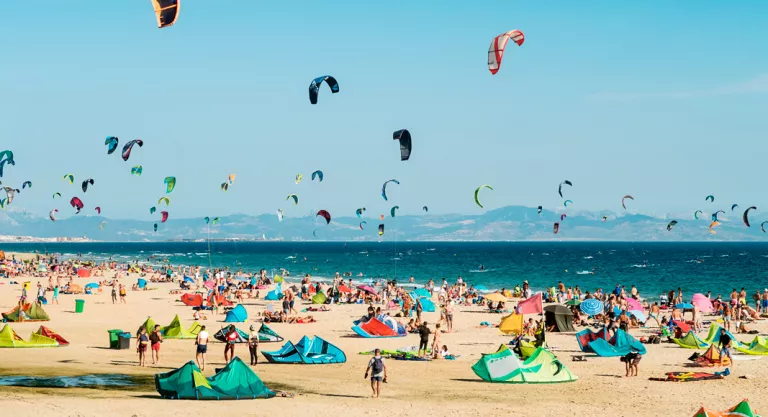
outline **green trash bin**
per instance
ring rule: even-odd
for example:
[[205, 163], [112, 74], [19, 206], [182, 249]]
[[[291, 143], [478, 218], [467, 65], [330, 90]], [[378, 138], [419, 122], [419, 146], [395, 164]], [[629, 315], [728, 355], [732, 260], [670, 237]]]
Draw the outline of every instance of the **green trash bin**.
[[125, 333], [120, 329], [114, 329], [112, 330], [108, 330], [109, 336], [109, 348], [112, 349], [120, 349], [120, 342], [119, 338], [121, 333]]
[[76, 303], [75, 309], [75, 313], [83, 313], [85, 300], [80, 299], [76, 299], [75, 301]]

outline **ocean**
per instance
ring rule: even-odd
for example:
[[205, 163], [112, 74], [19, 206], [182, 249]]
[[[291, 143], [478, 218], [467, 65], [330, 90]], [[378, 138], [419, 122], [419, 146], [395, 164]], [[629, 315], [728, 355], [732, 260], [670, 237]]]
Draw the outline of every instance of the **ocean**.
[[511, 288], [527, 279], [534, 289], [544, 289], [561, 281], [567, 286], [580, 286], [581, 290], [612, 289], [618, 284], [637, 287], [644, 298], [656, 299], [660, 293], [681, 287], [687, 299], [695, 292], [727, 295], [733, 289], [745, 287], [750, 294], [768, 287], [765, 271], [768, 267], [768, 243], [624, 243], [602, 242], [488, 242], [484, 243], [444, 242], [368, 242], [352, 243], [302, 242], [211, 242], [210, 251], [207, 242], [168, 242], [122, 243], [93, 242], [89, 243], [0, 243], [0, 249], [9, 252], [39, 252], [59, 253], [66, 257], [74, 257], [79, 253], [88, 259], [112, 259], [125, 262], [136, 261], [160, 264], [166, 259], [174, 264], [225, 267], [233, 271], [255, 272], [263, 268], [272, 273], [282, 268], [288, 269], [293, 279], [298, 279], [308, 273], [317, 279], [330, 279], [335, 273], [351, 272], [354, 277], [362, 272], [365, 277], [395, 279], [404, 284], [412, 275], [416, 283], [424, 284], [432, 277], [438, 285], [444, 278], [453, 283], [460, 275], [472, 285], [482, 284], [490, 289]]

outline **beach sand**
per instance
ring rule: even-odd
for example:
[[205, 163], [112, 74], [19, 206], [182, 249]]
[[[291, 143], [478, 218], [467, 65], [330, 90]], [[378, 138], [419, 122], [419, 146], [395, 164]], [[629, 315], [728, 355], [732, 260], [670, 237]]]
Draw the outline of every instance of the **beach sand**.
[[[511, 339], [494, 329], [476, 328], [482, 320], [497, 323], [502, 315], [485, 313], [478, 308], [456, 307], [454, 332], [441, 337], [451, 352], [462, 356], [456, 361], [411, 362], [386, 360], [390, 383], [383, 385], [382, 398], [372, 400], [369, 382], [363, 378], [369, 356], [357, 354], [377, 347], [391, 349], [418, 344], [418, 335], [378, 340], [355, 337], [349, 326], [366, 311], [366, 305], [332, 306], [330, 312], [312, 313], [319, 322], [308, 324], [269, 324], [282, 337], [295, 341], [306, 335], [318, 335], [344, 349], [348, 359], [346, 364], [305, 366], [268, 364], [262, 355], [256, 372], [269, 387], [294, 393], [296, 397], [238, 401], [202, 401], [164, 400], [156, 393], [151, 375], [179, 367], [195, 357], [194, 340], [167, 340], [162, 344], [160, 365], [139, 368], [133, 338], [130, 350], [109, 350], [107, 329], [122, 329], [133, 334], [149, 315], [160, 325], [167, 325], [177, 313], [186, 327], [192, 323], [192, 310], [178, 301], [179, 296], [168, 293], [178, 285], [149, 283], [150, 291], [128, 291], [126, 305], [112, 305], [108, 288], [96, 295], [60, 295], [60, 305], [45, 305], [51, 322], [12, 324], [14, 330], [25, 339], [43, 323], [70, 341], [70, 346], [59, 348], [24, 349], [0, 349], [0, 375], [50, 376], [96, 374], [123, 374], [143, 376], [141, 385], [130, 390], [115, 390], [0, 387], [0, 407], [6, 415], [106, 416], [223, 415], [303, 415], [326, 416], [351, 415], [486, 416], [509, 415], [544, 416], [692, 416], [702, 405], [715, 410], [727, 409], [747, 397], [756, 409], [768, 411], [768, 358], [736, 362], [731, 376], [723, 380], [682, 383], [648, 381], [649, 376], [661, 377], [671, 371], [713, 370], [684, 366], [693, 352], [668, 343], [648, 346], [648, 353], [641, 361], [639, 378], [623, 378], [625, 365], [616, 358], [588, 357], [586, 362], [571, 362], [571, 355], [581, 354], [573, 334], [548, 333], [547, 338], [556, 355], [580, 380], [564, 384], [494, 384], [482, 382], [470, 369], [482, 353], [490, 353]], [[0, 311], [7, 311], [15, 307], [21, 288], [4, 279], [0, 283]], [[244, 304], [249, 314], [249, 322], [237, 325], [244, 330], [256, 322], [268, 301], [247, 299]], [[222, 343], [209, 344], [209, 365], [204, 372], [209, 376], [224, 363]], [[205, 323], [211, 335], [223, 325], [223, 315], [214, 318], [210, 312]], [[84, 314], [74, 314], [75, 298], [86, 299]], [[248, 362], [247, 347], [238, 345], [235, 353]], [[282, 343], [261, 344], [261, 350], [278, 350]], [[438, 313], [424, 313], [431, 326], [439, 319]], [[137, 277], [135, 273], [121, 283], [133, 285]], [[632, 330], [636, 337], [649, 334], [651, 330]], [[753, 326], [765, 333], [768, 322]], [[83, 285], [96, 279], [82, 278], [76, 281]], [[750, 341], [754, 335], [740, 335], [741, 341]], [[30, 280], [36, 286], [37, 278], [21, 278], [16, 281]]]

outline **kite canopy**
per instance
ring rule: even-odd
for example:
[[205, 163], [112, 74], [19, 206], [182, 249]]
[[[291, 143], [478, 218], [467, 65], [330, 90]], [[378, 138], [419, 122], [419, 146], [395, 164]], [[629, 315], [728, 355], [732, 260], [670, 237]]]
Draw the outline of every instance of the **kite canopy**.
[[355, 213], [358, 218], [360, 218], [362, 214], [366, 211], [366, 208], [362, 207], [363, 208], [358, 208]]
[[384, 234], [384, 230], [385, 228], [384, 224], [380, 224], [378, 227], [378, 232], [379, 236], [383, 235]]
[[495, 75], [499, 70], [502, 62], [504, 51], [508, 42], [510, 39], [520, 47], [524, 42], [524, 35], [522, 31], [515, 29], [499, 35], [495, 37], [492, 41], [488, 51], [488, 67], [492, 75]]
[[122, 150], [122, 158], [125, 162], [129, 159], [134, 145], [138, 145], [139, 147], [143, 147], [143, 141], [139, 139], [134, 139], [136, 140], [132, 140], [125, 144]]
[[755, 210], [758, 208], [755, 206], [750, 206], [743, 214], [743, 220], [744, 224], [748, 227], [751, 227], [749, 222], [748, 215], [749, 211], [751, 210]]
[[285, 199], [288, 200], [293, 199], [294, 203], [294, 205], [297, 205], [299, 201], [299, 200], [298, 196], [295, 194], [291, 194]]
[[670, 221], [666, 228], [668, 230], [666, 231], [671, 231], [678, 222], [675, 220], [671, 220], [673, 221]]
[[480, 203], [479, 198], [479, 193], [481, 189], [486, 188], [490, 190], [494, 189], [489, 185], [484, 184], [475, 189], [474, 194], [474, 200], [477, 205], [481, 208], [484, 208], [482, 204]]
[[370, 318], [367, 322], [356, 321], [352, 329], [358, 335], [365, 338], [382, 338], [403, 337], [407, 335], [406, 329], [391, 317], [384, 315], [379, 315], [381, 316]]
[[155, 385], [158, 392], [163, 398], [172, 399], [205, 400], [239, 400], [265, 398], [272, 398], [277, 394], [267, 388], [254, 371], [239, 358], [235, 357], [223, 368], [210, 378], [206, 378], [194, 362], [190, 361], [180, 368], [170, 372], [155, 375]]
[[390, 213], [392, 218], [396, 217], [396, 210], [399, 210], [399, 206], [394, 206], [393, 208], [392, 206]]
[[141, 176], [143, 172], [143, 167], [140, 165], [138, 165], [131, 168], [131, 174], [137, 176]]
[[331, 215], [328, 211], [324, 210], [319, 210], [316, 215], [316, 217], [319, 216], [323, 217], [326, 221], [326, 224], [329, 224], [331, 221]]
[[118, 146], [119, 142], [118, 138], [113, 136], [108, 136], [105, 141], [105, 145], [109, 147], [107, 153], [110, 154], [114, 153]]
[[622, 199], [621, 203], [624, 210], [625, 208], [626, 210], [625, 200], [628, 199], [634, 200], [633, 196], [629, 195], [625, 195]]
[[573, 185], [571, 181], [567, 180], [565, 180], [559, 184], [558, 191], [559, 195], [562, 199], [563, 196], [562, 191], [562, 186], [565, 185], [571, 186]]
[[473, 372], [484, 381], [490, 382], [513, 383], [558, 383], [575, 381], [579, 378], [570, 372], [564, 364], [559, 361], [555, 355], [543, 348], [539, 348], [525, 361], [521, 362], [513, 352], [505, 345], [501, 345], [495, 353], [483, 355], [472, 367]]
[[705, 199], [705, 201], [715, 202], [714, 201], [714, 196], [712, 195], [708, 195]]
[[87, 192], [88, 186], [90, 185], [94, 185], [94, 180], [89, 178], [89, 179], [86, 180], [82, 182], [81, 187], [83, 191], [83, 192]]
[[317, 336], [311, 339], [305, 336], [298, 343], [294, 344], [289, 341], [279, 350], [270, 352], [264, 351], [262, 353], [270, 363], [295, 364], [321, 364], [346, 363], [346, 356], [342, 350], [328, 342]]
[[317, 170], [311, 174], [311, 178], [313, 181], [317, 178], [321, 183], [323, 181], [324, 175], [322, 171], [321, 170]]
[[728, 410], [721, 412], [713, 411], [703, 407], [692, 417], [760, 417], [756, 410], [752, 408], [747, 399], [746, 399]]
[[180, 0], [152, 0], [152, 2], [156, 16], [158, 28], [162, 28], [171, 26], [177, 22], [180, 5]]
[[83, 209], [84, 205], [82, 201], [77, 197], [73, 197], [70, 201], [70, 205], [74, 208], [76, 208], [76, 214], [79, 214], [82, 209]]
[[553, 226], [553, 230], [554, 234], [558, 234], [559, 230], [560, 224], [561, 223], [555, 222]]
[[407, 161], [409, 158], [411, 153], [412, 145], [411, 135], [407, 129], [404, 129], [393, 132], [393, 140], [398, 140], [400, 144], [401, 157], [401, 161]]
[[164, 179], [164, 183], [166, 186], [166, 194], [170, 193], [174, 190], [176, 183], [176, 177], [174, 176], [169, 176]]
[[309, 98], [312, 105], [317, 104], [319, 90], [322, 83], [325, 81], [331, 90], [331, 93], [335, 94], [339, 92], [339, 85], [336, 79], [330, 75], [326, 75], [314, 79], [311, 83], [309, 87]]
[[169, 214], [167, 211], [161, 211], [161, 223], [165, 223], [167, 221]]
[[387, 186], [390, 182], [395, 184], [400, 185], [400, 183], [399, 181], [395, 179], [392, 179], [385, 182], [382, 187], [382, 196], [385, 201], [389, 200], [388, 199], [386, 194], [386, 190]]

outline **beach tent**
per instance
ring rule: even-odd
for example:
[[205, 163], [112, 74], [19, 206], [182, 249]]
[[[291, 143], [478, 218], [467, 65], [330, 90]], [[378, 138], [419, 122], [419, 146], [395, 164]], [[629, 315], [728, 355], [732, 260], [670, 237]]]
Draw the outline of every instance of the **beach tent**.
[[502, 318], [499, 327], [499, 332], [506, 334], [521, 334], [523, 330], [523, 315], [514, 313], [509, 315]]
[[614, 333], [614, 335], [609, 341], [599, 338], [589, 343], [589, 348], [600, 357], [608, 357], [625, 356], [633, 350], [641, 354], [645, 354], [646, 350], [645, 346], [628, 333], [618, 328]]
[[768, 355], [768, 340], [764, 337], [760, 336], [756, 336], [753, 340], [749, 345], [743, 344], [736, 346], [734, 346], [736, 350], [745, 354], [752, 355]]
[[543, 311], [543, 306], [542, 293], [539, 292], [530, 298], [519, 303], [516, 309], [518, 314], [534, 314], [536, 313], [541, 314]]
[[92, 282], [87, 284], [83, 287], [86, 289], [97, 289], [101, 286], [99, 284], [95, 282]]
[[407, 332], [405, 328], [393, 318], [386, 315], [381, 315], [371, 319], [364, 323], [358, 322], [352, 327], [352, 330], [359, 335], [365, 338], [379, 338], [402, 337], [406, 336]]
[[698, 366], [714, 367], [717, 366], [730, 366], [731, 362], [730, 358], [722, 356], [719, 348], [715, 347], [714, 345], [710, 345], [709, 349], [705, 353], [704, 355], [700, 355], [695, 361]]
[[144, 279], [140, 278], [137, 281], [137, 285], [139, 289], [143, 289], [146, 287], [147, 283], [148, 282]]
[[561, 305], [551, 305], [544, 308], [545, 320], [546, 326], [550, 331], [559, 332], [575, 332], [575, 329], [572, 324], [573, 316], [572, 312], [566, 307]]
[[186, 293], [181, 296], [181, 302], [186, 305], [192, 307], [201, 307], [203, 302], [203, 297], [199, 294], [192, 294]]
[[32, 334], [29, 341], [25, 341], [14, 332], [11, 326], [6, 324], [0, 332], [0, 348], [31, 348], [54, 347], [58, 347], [59, 343], [54, 339], [35, 333]]
[[580, 348], [584, 352], [593, 352], [590, 346], [591, 343], [598, 339], [607, 340], [608, 336], [608, 330], [604, 327], [599, 330], [595, 332], [590, 329], [586, 329], [581, 331], [576, 334], [576, 338]]
[[[215, 333], [213, 337], [217, 340], [221, 342], [227, 342], [226, 336], [229, 330], [229, 326], [223, 326], [219, 331]], [[247, 343], [249, 339], [249, 334], [245, 332], [238, 328], [236, 328], [237, 338], [234, 343]]]
[[44, 326], [40, 326], [36, 333], [36, 334], [47, 337], [53, 339], [57, 341], [60, 347], [63, 347], [69, 345], [69, 342], [61, 336], [52, 330]]
[[[6, 322], [19, 322], [24, 321], [28, 322], [45, 321], [49, 321], [50, 318], [41, 305], [34, 303], [26, 303], [20, 310], [18, 306], [9, 312], [1, 313]], [[23, 314], [20, 318], [19, 316]]]
[[77, 273], [78, 277], [84, 278], [91, 277], [91, 272], [89, 269], [80, 267], [82, 268], [80, 268], [77, 269]]
[[265, 324], [263, 323], [258, 331], [259, 339], [260, 343], [269, 342], [280, 342], [284, 340], [284, 338], [280, 336]]
[[689, 331], [684, 337], [680, 338], [672, 338], [673, 341], [681, 347], [689, 349], [702, 349], [711, 345], [698, 337], [693, 331]]
[[327, 298], [325, 294], [321, 291], [312, 297], [312, 304], [324, 304], [327, 300]]
[[162, 333], [165, 339], [195, 339], [200, 329], [200, 325], [195, 321], [188, 330], [181, 326], [180, 320], [177, 314], [172, 321], [169, 326], [165, 327]]
[[720, 412], [709, 410], [703, 407], [692, 417], [760, 417], [756, 410], [753, 410], [747, 399], [746, 399], [735, 406], [726, 411]]
[[224, 322], [231, 323], [239, 323], [247, 321], [248, 316], [246, 308], [239, 304], [226, 313], [226, 317]]
[[283, 296], [281, 285], [282, 284], [278, 284], [275, 289], [271, 291], [266, 295], [265, 300], [268, 300], [273, 301], [282, 299], [284, 295]]
[[550, 383], [571, 382], [578, 379], [575, 375], [571, 374], [567, 367], [562, 363], [550, 352], [540, 347], [525, 361], [521, 362], [513, 352], [505, 345], [501, 345], [495, 353], [489, 354], [484, 354], [472, 368], [476, 375], [485, 381], [490, 382], [517, 383]]
[[262, 351], [262, 353], [270, 363], [299, 364], [325, 364], [346, 363], [346, 356], [342, 350], [321, 338], [317, 336], [311, 339], [305, 336], [298, 343], [294, 344], [289, 341], [279, 350], [270, 352]]
[[172, 399], [221, 400], [271, 398], [276, 394], [267, 388], [253, 370], [238, 357], [234, 357], [224, 368], [220, 370], [211, 378], [206, 378], [192, 360], [182, 367], [167, 373], [155, 374], [155, 380], [156, 389], [163, 398]]
[[[221, 295], [215, 297], [216, 303], [220, 306], [232, 306], [233, 304], [223, 296]], [[212, 306], [214, 301], [214, 294], [211, 294], [208, 298], [207, 300], [208, 306]]]

